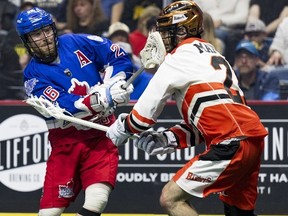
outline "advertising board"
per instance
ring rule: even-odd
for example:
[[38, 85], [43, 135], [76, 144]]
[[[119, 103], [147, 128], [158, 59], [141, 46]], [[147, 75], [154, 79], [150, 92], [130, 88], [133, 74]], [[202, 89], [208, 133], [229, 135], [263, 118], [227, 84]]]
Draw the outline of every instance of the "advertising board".
[[[37, 212], [46, 167], [45, 163], [51, 150], [48, 139], [48, 134], [44, 120], [34, 109], [20, 102], [16, 103], [0, 102], [0, 109], [0, 208], [0, 212]], [[165, 155], [150, 156], [134, 147], [132, 139], [124, 145], [119, 147], [120, 159], [116, 188], [112, 193], [106, 209], [107, 213], [135, 213], [164, 214], [158, 202], [163, 185], [172, 177], [174, 173], [194, 156], [204, 150], [204, 145], [200, 145], [193, 148], [178, 150], [174, 153]], [[287, 197], [288, 189], [288, 102], [275, 103], [251, 102], [250, 106], [257, 112], [269, 133], [265, 140], [265, 149], [263, 154], [259, 178], [258, 195], [256, 213], [264, 215], [288, 215]], [[223, 214], [223, 207], [216, 193], [205, 199], [194, 198], [190, 201], [198, 209], [200, 214]], [[171, 126], [181, 121], [175, 104], [171, 103], [167, 105], [153, 130], [160, 130]], [[66, 211], [67, 212], [77, 212], [83, 201], [83, 192]], [[116, 114], [131, 111], [132, 104], [125, 107], [119, 107]]]

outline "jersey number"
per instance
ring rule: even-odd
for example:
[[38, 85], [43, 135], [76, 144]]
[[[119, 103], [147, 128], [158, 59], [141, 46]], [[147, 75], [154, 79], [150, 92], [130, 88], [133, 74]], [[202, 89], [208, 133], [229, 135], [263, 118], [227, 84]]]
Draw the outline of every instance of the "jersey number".
[[124, 56], [125, 54], [122, 50], [121, 52], [120, 46], [116, 44], [112, 44], [110, 48], [112, 52], [113, 51], [115, 54], [115, 58], [119, 57], [120, 56]]
[[52, 101], [54, 101], [58, 98], [59, 94], [59, 92], [51, 87], [52, 86], [48, 86], [43, 92], [44, 95]]
[[221, 69], [220, 65], [224, 65], [226, 69], [226, 77], [224, 82], [224, 86], [227, 92], [231, 98], [234, 102], [239, 103], [246, 104], [246, 102], [242, 100], [241, 96], [240, 95], [239, 91], [235, 91], [236, 93], [237, 94], [232, 94], [231, 89], [232, 83], [233, 85], [232, 76], [232, 72], [230, 67], [228, 63], [223, 57], [219, 56], [212, 56], [211, 63], [211, 64], [215, 70], [221, 70]]

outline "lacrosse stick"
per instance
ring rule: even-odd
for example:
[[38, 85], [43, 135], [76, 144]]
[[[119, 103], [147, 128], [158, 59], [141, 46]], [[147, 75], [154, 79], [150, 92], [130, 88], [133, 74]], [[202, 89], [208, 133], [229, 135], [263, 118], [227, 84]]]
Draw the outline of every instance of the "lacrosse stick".
[[107, 126], [102, 125], [85, 120], [74, 117], [73, 116], [73, 115], [64, 109], [59, 106], [58, 104], [54, 104], [48, 100], [47, 100], [43, 98], [39, 98], [36, 96], [32, 96], [34, 97], [29, 97], [28, 99], [24, 100], [25, 102], [33, 107], [41, 114], [46, 117], [53, 117], [57, 119], [60, 119], [74, 123], [88, 127], [106, 132], [108, 128]]
[[125, 89], [140, 75], [144, 70], [144, 66], [141, 66], [127, 81], [126, 83], [122, 85], [122, 88]]
[[[34, 97], [29, 97], [28, 99], [24, 100], [25, 102], [33, 107], [41, 114], [46, 117], [53, 117], [57, 119], [60, 119], [74, 123], [102, 131], [107, 132], [108, 128], [108, 126], [106, 126], [89, 121], [77, 118], [67, 111], [59, 106], [58, 104], [54, 104], [48, 100], [44, 98], [39, 98], [36, 96], [32, 96]], [[138, 134], [134, 134], [129, 138], [134, 139], [139, 138]], [[66, 116], [65, 112], [66, 113], [68, 114]]]
[[144, 47], [141, 51], [140, 53], [141, 61], [143, 65], [129, 78], [125, 84], [123, 84], [122, 88], [125, 89], [143, 72], [145, 68], [148, 69], [152, 69], [160, 65], [164, 60], [164, 58], [166, 54], [166, 50], [162, 39], [159, 32], [155, 31], [156, 32], [150, 32], [148, 36], [147, 41]]
[[158, 67], [164, 60], [166, 53], [165, 45], [164, 44], [160, 34], [158, 31], [153, 31], [155, 32], [150, 32], [148, 36], [147, 41], [143, 49], [141, 50], [140, 55], [140, 59], [145, 69], [152, 69]]

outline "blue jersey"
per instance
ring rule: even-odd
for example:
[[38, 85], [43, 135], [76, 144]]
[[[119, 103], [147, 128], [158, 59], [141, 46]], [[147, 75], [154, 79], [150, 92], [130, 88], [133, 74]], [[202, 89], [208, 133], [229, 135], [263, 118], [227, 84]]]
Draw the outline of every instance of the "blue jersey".
[[89, 93], [89, 89], [96, 84], [103, 83], [103, 77], [111, 77], [120, 72], [125, 72], [126, 76], [126, 79], [130, 77], [133, 71], [133, 67], [128, 55], [117, 45], [112, 43], [110, 40], [93, 35], [79, 34], [66, 34], [59, 37], [58, 44], [58, 60], [49, 64], [45, 64], [32, 59], [25, 69], [24, 72], [24, 78], [26, 93], [29, 97], [31, 95], [43, 96], [51, 101], [56, 101], [63, 108], [73, 114], [83, 111], [78, 109], [74, 104], [80, 98]]
[[139, 98], [142, 94], [146, 88], [148, 84], [153, 76], [153, 74], [145, 71], [143, 71], [134, 81], [133, 83], [134, 89], [130, 96], [130, 100], [138, 100]]

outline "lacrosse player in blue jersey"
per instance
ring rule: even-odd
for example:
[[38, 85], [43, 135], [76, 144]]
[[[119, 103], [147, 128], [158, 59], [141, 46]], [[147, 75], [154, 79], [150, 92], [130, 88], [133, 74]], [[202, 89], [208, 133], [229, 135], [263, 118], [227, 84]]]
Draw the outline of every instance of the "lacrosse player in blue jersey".
[[[44, 98], [64, 109], [75, 117], [96, 122], [100, 124], [110, 126], [115, 120], [113, 113], [116, 106], [126, 104], [133, 89], [132, 84], [123, 90], [122, 86], [131, 75], [133, 70], [129, 56], [118, 45], [113, 44], [110, 40], [93, 35], [77, 34], [66, 34], [58, 37], [52, 15], [41, 9], [36, 7], [20, 13], [17, 20], [17, 31], [32, 59], [24, 70], [24, 83], [26, 91], [28, 97]], [[72, 201], [74, 200], [82, 188], [85, 192], [85, 203], [77, 215], [88, 216], [99, 216], [103, 212], [108, 200], [109, 195], [115, 184], [118, 164], [118, 151], [116, 146], [105, 136], [105, 132], [68, 122], [45, 115], [45, 119], [49, 130], [49, 139], [52, 149], [51, 154], [48, 160], [42, 196], [40, 202], [39, 216], [59, 216]]]

